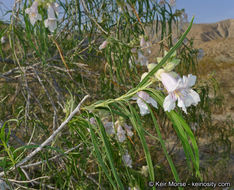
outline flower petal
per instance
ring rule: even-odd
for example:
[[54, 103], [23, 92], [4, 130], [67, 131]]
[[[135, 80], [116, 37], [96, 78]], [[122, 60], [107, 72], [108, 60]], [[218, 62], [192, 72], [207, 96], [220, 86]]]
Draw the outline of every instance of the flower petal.
[[150, 97], [147, 101], [147, 103], [150, 103], [153, 107], [158, 108], [157, 103], [154, 99]]
[[186, 76], [186, 80], [184, 82], [187, 88], [194, 86], [196, 81], [196, 76], [195, 76], [191, 74], [189, 74], [187, 78]]
[[183, 111], [187, 114], [187, 110], [185, 105], [185, 101], [181, 98], [179, 96], [178, 101], [178, 107], [181, 107]]
[[193, 99], [193, 103], [191, 104], [196, 105], [198, 104], [199, 101], [200, 103], [200, 98], [198, 93], [191, 89], [189, 93], [190, 95]]
[[180, 82], [174, 78], [170, 73], [166, 73], [164, 72], [162, 73], [161, 74], [161, 80], [164, 86], [167, 90], [169, 92], [171, 92], [177, 89], [179, 84], [178, 82]]
[[175, 103], [176, 99], [174, 98], [173, 98], [172, 94], [169, 94], [165, 99], [163, 103], [164, 110], [169, 112], [175, 108]]
[[143, 116], [149, 113], [148, 107], [147, 106], [143, 101], [142, 99], [138, 98], [137, 101], [137, 103], [140, 109], [140, 114]]

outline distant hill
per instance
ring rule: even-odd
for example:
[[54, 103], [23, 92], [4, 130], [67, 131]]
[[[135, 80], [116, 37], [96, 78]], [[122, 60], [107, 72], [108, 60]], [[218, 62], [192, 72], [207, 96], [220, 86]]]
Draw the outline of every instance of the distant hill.
[[202, 48], [205, 52], [206, 56], [213, 57], [215, 60], [225, 62], [234, 62], [234, 19], [230, 19], [222, 21], [216, 23], [206, 24], [193, 24], [193, 26], [189, 34], [188, 35], [189, 38], [194, 38], [194, 46], [197, 48]]

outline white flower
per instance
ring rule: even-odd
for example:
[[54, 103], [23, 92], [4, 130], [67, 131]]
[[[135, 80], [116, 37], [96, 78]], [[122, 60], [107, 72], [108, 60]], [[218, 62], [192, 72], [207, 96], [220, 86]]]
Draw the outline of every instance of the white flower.
[[108, 41], [106, 40], [99, 46], [99, 50], [101, 50], [105, 48], [106, 48], [107, 44], [108, 46]]
[[204, 50], [200, 48], [198, 51], [197, 58], [199, 60], [201, 60], [204, 56]]
[[[186, 107], [188, 107], [192, 105], [197, 105], [200, 100], [199, 94], [190, 88], [195, 84], [196, 80], [196, 76], [189, 74], [188, 77], [184, 76], [182, 77], [184, 78], [178, 78], [178, 74], [176, 77], [175, 73], [167, 73], [163, 72], [162, 74], [161, 72], [161, 80], [164, 86], [167, 90], [169, 94], [168, 95], [165, 99], [163, 104], [164, 110], [169, 112], [175, 108], [175, 103], [178, 99], [178, 106], [181, 107], [184, 112], [187, 113]], [[174, 74], [175, 76], [172, 75]]]
[[132, 128], [132, 126], [130, 126], [125, 123], [124, 125], [123, 125], [126, 131], [127, 131], [127, 135], [130, 137], [134, 136], [133, 135]]
[[91, 117], [89, 121], [91, 123], [89, 124], [96, 125], [96, 121], [94, 117]]
[[137, 62], [140, 63], [141, 66], [148, 65], [148, 61], [147, 57], [142, 54], [140, 50], [138, 50], [138, 58]]
[[122, 126], [118, 124], [117, 131], [117, 135], [119, 142], [122, 142], [126, 140], [126, 135], [125, 137], [126, 132], [123, 130]]
[[56, 3], [51, 3], [51, 5], [55, 12], [58, 17], [59, 15], [59, 4], [55, 2]]
[[130, 6], [127, 2], [126, 5], [127, 11], [132, 18], [133, 16], [133, 8], [131, 6], [131, 4]]
[[44, 22], [46, 28], [47, 28], [51, 31], [49, 32], [54, 32], [54, 31], [57, 27], [57, 19], [55, 15], [55, 13], [58, 14], [58, 11], [57, 13], [56, 11], [58, 10], [58, 7], [55, 6], [58, 6], [52, 3], [51, 3], [49, 4], [48, 5], [48, 10], [47, 8], [48, 17]]
[[114, 126], [113, 122], [106, 122], [104, 123], [104, 127], [106, 131], [106, 134], [107, 132], [110, 136], [111, 135], [115, 133]]
[[146, 178], [148, 175], [148, 169], [149, 171], [147, 164], [146, 166], [142, 166], [141, 170], [141, 174], [145, 176]]
[[3, 36], [1, 38], [1, 44], [2, 44], [6, 43], [6, 38], [7, 37]]
[[128, 167], [132, 168], [132, 161], [131, 157], [128, 153], [128, 151], [126, 151], [126, 152], [122, 157], [124, 164]]
[[130, 57], [128, 62], [130, 67], [131, 69], [136, 61], [134, 56], [130, 56]]
[[147, 103], [152, 105], [153, 107], [157, 108], [157, 102], [152, 98], [147, 93], [143, 91], [139, 91], [137, 94], [138, 97], [136, 97], [138, 98], [134, 97], [131, 99], [137, 100], [138, 107], [140, 108], [140, 114], [143, 116], [150, 113], [148, 108], [145, 102], [147, 102]]
[[195, 131], [196, 131], [199, 126], [197, 122], [192, 122], [190, 125], [192, 130]]
[[[90, 124], [96, 126], [96, 121], [94, 117], [91, 117], [89, 120]], [[88, 132], [90, 132], [90, 130], [91, 129], [87, 128]], [[88, 120], [87, 118], [86, 120]]]
[[31, 7], [26, 9], [25, 12], [25, 13], [29, 15], [30, 22], [33, 26], [35, 24], [37, 20], [41, 20], [40, 21], [42, 20], [42, 16], [38, 13], [38, 2], [36, 1], [34, 1]]
[[118, 7], [119, 14], [120, 13], [124, 12], [123, 11], [121, 7]]
[[129, 187], [128, 190], [139, 190], [139, 188], [137, 187], [132, 187], [134, 188]]
[[176, 0], [170, 0], [169, 4], [170, 4], [171, 7], [174, 7], [176, 4]]
[[140, 45], [143, 50], [147, 50], [145, 51], [149, 54], [151, 54], [150, 45], [151, 44], [147, 41], [145, 41], [144, 36], [141, 36], [140, 39]]

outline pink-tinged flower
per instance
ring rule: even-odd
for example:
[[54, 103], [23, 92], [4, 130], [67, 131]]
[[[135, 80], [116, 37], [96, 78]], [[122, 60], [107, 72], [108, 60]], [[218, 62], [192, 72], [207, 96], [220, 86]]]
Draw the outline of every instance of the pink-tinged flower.
[[115, 133], [114, 127], [114, 123], [112, 122], [104, 122], [104, 127], [107, 134], [111, 135]]
[[187, 113], [187, 112], [186, 108], [192, 105], [197, 105], [200, 100], [199, 94], [190, 88], [195, 84], [196, 80], [196, 76], [189, 74], [188, 77], [184, 76], [182, 77], [184, 78], [179, 78], [178, 75], [176, 77], [175, 73], [167, 73], [163, 72], [165, 73], [161, 73], [161, 80], [164, 86], [167, 90], [168, 91], [168, 95], [165, 99], [163, 104], [164, 110], [169, 112], [175, 108], [175, 103], [178, 99], [178, 106], [181, 107], [184, 112]]
[[90, 124], [95, 125], [96, 125], [96, 121], [94, 117], [91, 117], [89, 120]]
[[106, 40], [99, 46], [99, 50], [105, 49], [107, 47], [108, 43], [108, 41]]
[[57, 9], [53, 3], [49, 3], [51, 4], [48, 4], [48, 10], [47, 8], [48, 17], [44, 22], [46, 28], [47, 28], [52, 32], [54, 32], [57, 27], [57, 19], [55, 15], [56, 9], [55, 11], [55, 7]]
[[131, 137], [133, 136], [132, 127], [133, 126], [130, 126], [125, 123], [124, 125], [123, 125], [126, 131], [128, 136]]
[[151, 54], [150, 45], [151, 44], [147, 41], [145, 41], [144, 36], [141, 36], [140, 39], [140, 45], [143, 50], [147, 50], [146, 51], [147, 54]]
[[[94, 126], [96, 126], [96, 121], [94, 117], [92, 117], [88, 120], [87, 118], [86, 120], [89, 121], [90, 124]], [[87, 128], [88, 132], [90, 132], [90, 130], [91, 129]]]
[[170, 0], [169, 4], [170, 4], [171, 7], [174, 7], [176, 4], [176, 0]]
[[117, 130], [117, 135], [119, 142], [122, 142], [126, 140], [126, 134], [125, 136], [126, 133], [123, 129], [121, 125], [118, 125]]
[[148, 107], [146, 103], [151, 104], [153, 107], [158, 108], [157, 106], [157, 102], [152, 98], [149, 95], [149, 94], [143, 91], [139, 91], [137, 94], [138, 97], [137, 98], [135, 97], [131, 98], [138, 101], [137, 102], [137, 103], [140, 110], [140, 114], [143, 116], [150, 113]]
[[148, 65], [148, 58], [142, 54], [140, 50], [138, 50], [138, 58], [137, 63], [140, 63], [141, 66]]
[[31, 7], [26, 9], [25, 12], [25, 13], [29, 15], [30, 22], [33, 26], [37, 21], [38, 20], [42, 21], [40, 20], [42, 20], [42, 16], [38, 13], [38, 2], [36, 1], [34, 1]]
[[128, 153], [128, 151], [126, 151], [126, 152], [122, 157], [124, 164], [128, 167], [132, 168], [132, 161], [131, 157]]

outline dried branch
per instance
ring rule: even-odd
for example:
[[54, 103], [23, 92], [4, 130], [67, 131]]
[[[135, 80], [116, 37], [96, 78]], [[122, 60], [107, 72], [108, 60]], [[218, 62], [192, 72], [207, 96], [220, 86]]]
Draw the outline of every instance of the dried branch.
[[[90, 95], [86, 95], [81, 101], [71, 114], [68, 117], [53, 133], [50, 137], [46, 140], [37, 148], [22, 160], [17, 164], [13, 167], [12, 167], [7, 171], [11, 171], [21, 166], [26, 162], [28, 161], [39, 152], [48, 144], [52, 141], [55, 137], [66, 125], [74, 116], [77, 112], [80, 112], [80, 108], [83, 103], [89, 96]], [[1, 172], [0, 175], [0, 177], [5, 175], [5, 172]]]

